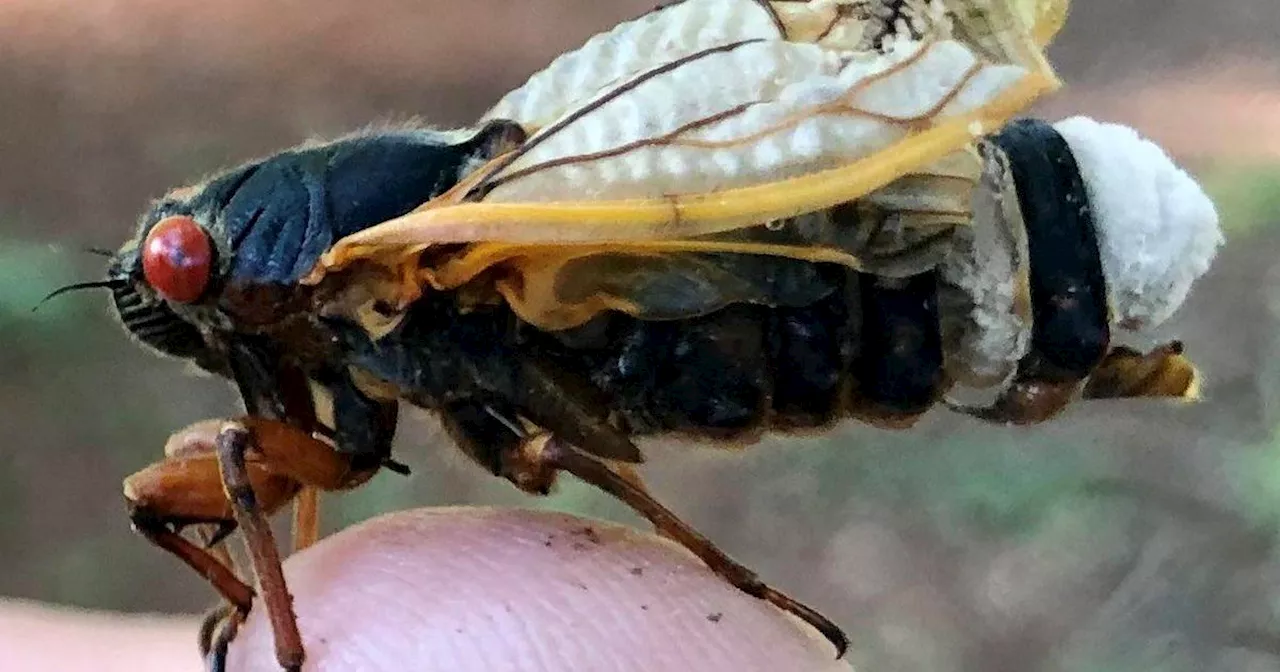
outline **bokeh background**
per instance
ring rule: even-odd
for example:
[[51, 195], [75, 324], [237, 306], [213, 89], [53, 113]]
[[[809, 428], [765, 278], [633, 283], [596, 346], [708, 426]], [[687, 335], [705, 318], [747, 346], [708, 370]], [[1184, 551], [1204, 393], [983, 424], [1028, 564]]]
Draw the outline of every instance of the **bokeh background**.
[[[852, 660], [862, 671], [1280, 671], [1280, 553], [1280, 447], [1277, 443], [1277, 216], [1280, 210], [1280, 5], [1274, 0], [1076, 0], [1073, 16], [1052, 53], [1070, 87], [1037, 111], [1052, 118], [1081, 112], [1134, 125], [1172, 150], [1218, 197], [1230, 243], [1166, 334], [1183, 337], [1207, 374], [1205, 402], [1189, 408], [1147, 402], [1078, 405], [1056, 423], [1031, 430], [994, 429], [937, 411], [912, 432], [896, 434], [850, 425], [826, 438], [768, 442], [739, 455], [654, 444], [646, 474], [665, 501], [767, 579], [823, 609], [854, 636]], [[105, 295], [79, 294], [29, 312], [43, 293], [62, 283], [99, 276], [103, 263], [82, 248], [119, 246], [150, 197], [239, 160], [381, 120], [422, 116], [441, 126], [464, 124], [559, 52], [648, 7], [653, 0], [364, 0], [353, 2], [154, 0], [5, 0], [0, 3], [0, 533], [0, 594], [112, 610], [196, 613], [213, 603], [200, 579], [129, 531], [120, 492], [120, 479], [157, 457], [167, 433], [192, 421], [232, 412], [235, 400], [223, 382], [191, 376], [179, 363], [154, 358], [129, 342], [110, 317]], [[465, 503], [553, 507], [634, 523], [622, 508], [570, 481], [551, 500], [530, 500], [456, 456], [430, 419], [409, 413], [399, 440], [399, 456], [416, 470], [410, 479], [385, 474], [359, 492], [325, 500], [328, 530], [399, 507]]]

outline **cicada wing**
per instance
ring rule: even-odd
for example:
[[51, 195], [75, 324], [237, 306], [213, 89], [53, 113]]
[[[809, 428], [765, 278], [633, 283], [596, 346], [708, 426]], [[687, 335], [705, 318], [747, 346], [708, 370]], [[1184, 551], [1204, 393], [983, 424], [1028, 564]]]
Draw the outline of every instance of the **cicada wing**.
[[[822, 193], [788, 197], [775, 214], [753, 204], [745, 207], [756, 222], [805, 212], [851, 200], [969, 144], [986, 127], [996, 128], [1052, 85], [1049, 79], [1020, 65], [984, 61], [961, 42], [939, 37], [915, 41], [901, 40], [885, 53], [825, 49], [812, 44], [753, 38], [730, 41], [663, 62], [593, 94], [550, 121], [518, 119], [520, 123], [538, 128], [523, 146], [494, 168], [468, 196], [482, 205], [554, 203], [565, 208], [583, 203], [620, 202], [658, 204], [709, 196], [722, 202], [738, 191], [838, 171], [849, 180]], [[681, 213], [681, 222], [666, 221], [660, 231], [642, 228], [631, 233], [605, 222], [580, 222], [580, 227], [599, 225], [590, 238], [677, 237], [710, 233], [719, 211]], [[912, 142], [928, 138], [928, 151], [903, 160], [891, 160]], [[561, 240], [566, 231], [550, 233]]]
[[957, 41], [912, 43], [888, 55], [837, 54], [808, 45], [779, 42], [747, 42], [655, 71], [588, 100], [530, 137], [521, 148], [490, 165], [468, 195], [456, 191], [413, 212], [343, 239], [320, 262], [325, 270], [366, 255], [420, 250], [435, 244], [486, 241], [564, 244], [695, 238], [800, 215], [858, 199], [971, 144], [975, 136], [999, 126], [1050, 88], [1051, 82], [1020, 67], [985, 63]]
[[[307, 282], [361, 261], [391, 269], [401, 283], [400, 305], [416, 299], [423, 286], [454, 290], [478, 280], [492, 283], [538, 324], [561, 327], [606, 305], [642, 315], [670, 313], [663, 300], [648, 305], [608, 273], [609, 265], [581, 261], [592, 255], [652, 258], [662, 255], [734, 254], [839, 264], [878, 273], [904, 275], [937, 265], [948, 231], [967, 222], [973, 175], [951, 175], [970, 153], [975, 138], [998, 126], [1057, 85], [1051, 73], [1020, 64], [986, 61], [970, 46], [940, 31], [913, 40], [902, 35], [880, 50], [856, 51], [787, 38], [789, 20], [779, 12], [763, 12], [758, 1], [690, 0], [621, 27], [561, 60], [494, 108], [529, 131], [527, 142], [474, 172], [463, 184], [406, 215], [350, 236], [329, 250]], [[837, 236], [761, 241], [753, 234], [771, 223], [794, 220], [862, 199], [874, 211]], [[779, 297], [728, 291], [709, 300], [775, 300]], [[740, 22], [707, 23], [713, 8], [724, 8]], [[684, 33], [676, 12], [705, 20]], [[566, 301], [573, 319], [554, 316], [557, 300]], [[586, 75], [591, 53], [602, 62], [600, 74]], [[878, 234], [866, 233], [877, 209], [882, 213]], [[699, 266], [706, 260], [696, 256], [667, 267]], [[574, 91], [574, 76], [584, 77], [586, 90]], [[557, 112], [540, 116], [541, 103]], [[754, 273], [753, 258], [740, 274]], [[539, 299], [529, 289], [546, 288]]]
[[649, 320], [683, 319], [708, 314], [725, 306], [744, 303], [774, 306], [804, 306], [825, 297], [838, 286], [839, 280], [832, 275], [833, 268], [793, 258], [720, 252], [690, 252], [670, 254], [645, 254], [633, 251], [605, 251], [577, 257], [555, 252], [549, 258], [525, 257], [511, 266], [516, 273], [499, 277], [494, 286], [519, 317], [543, 330], [556, 331], [582, 325], [606, 310]]
[[954, 18], [953, 31], [956, 37], [972, 47], [986, 58], [998, 62], [1017, 63], [1032, 69], [1049, 70], [1043, 53], [1065, 23], [1069, 8], [1069, 0], [954, 0], [948, 3], [949, 11]]
[[[547, 331], [576, 327], [606, 309], [645, 319], [672, 319], [699, 316], [736, 302], [775, 306], [800, 306], [821, 298], [832, 289], [831, 274], [852, 268], [883, 276], [908, 277], [936, 267], [949, 255], [952, 235], [971, 220], [970, 197], [977, 179], [977, 163], [968, 152], [939, 165], [948, 170], [894, 182], [894, 188], [871, 199], [752, 227], [697, 238], [582, 245], [531, 245], [490, 242], [475, 244], [431, 258], [422, 273], [427, 284], [440, 288], [473, 288], [492, 280], [492, 287], [524, 320]], [[471, 295], [485, 301], [484, 292]]]
[[779, 30], [765, 4], [755, 0], [685, 0], [661, 7], [592, 37], [578, 48], [560, 55], [544, 68], [534, 74], [522, 85], [503, 96], [482, 118], [516, 120], [532, 129], [543, 127], [579, 106], [585, 97], [609, 89], [661, 64], [679, 61], [699, 52], [743, 40], [780, 40]]
[[1031, 33], [1037, 44], [1042, 48], [1046, 47], [1050, 44], [1065, 25], [1070, 9], [1070, 0], [1012, 0], [1012, 4], [1015, 14], [1021, 17], [1024, 26], [1030, 27]]
[[[482, 118], [516, 120], [530, 128], [539, 129], [578, 106], [585, 95], [608, 90], [651, 69], [738, 41], [780, 41], [817, 46], [836, 52], [868, 52], [887, 49], [895, 39], [943, 39], [952, 35], [951, 11], [962, 12], [970, 22], [987, 24], [982, 34], [999, 33], [999, 38], [1012, 42], [1042, 23], [1040, 5], [1065, 5], [1067, 0], [960, 0], [945, 3], [927, 0], [686, 0], [668, 4], [593, 37], [577, 49], [561, 55], [514, 90], [502, 97]], [[1006, 19], [1004, 14], [1022, 18], [1026, 14], [1026, 20], [1019, 22]]]

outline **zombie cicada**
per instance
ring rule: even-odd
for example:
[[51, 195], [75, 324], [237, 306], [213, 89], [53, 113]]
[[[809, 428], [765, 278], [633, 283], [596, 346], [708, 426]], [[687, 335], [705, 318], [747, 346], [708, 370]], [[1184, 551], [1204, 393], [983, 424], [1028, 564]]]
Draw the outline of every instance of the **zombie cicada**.
[[[562, 469], [617, 496], [742, 589], [805, 618], [843, 650], [846, 640], [835, 624], [756, 579], [647, 495], [631, 466], [642, 461], [635, 440], [659, 434], [740, 443], [768, 431], [821, 430], [849, 418], [902, 428], [940, 402], [996, 423], [1033, 423], [1050, 419], [1074, 398], [1192, 397], [1198, 376], [1175, 342], [1146, 353], [1115, 344], [1115, 332], [1155, 327], [1178, 307], [1221, 243], [1214, 208], [1195, 183], [1157, 148], [1127, 129], [1077, 118], [1054, 124], [1012, 118], [1059, 85], [1043, 49], [1065, 20], [1066, 0], [686, 0], [624, 23], [560, 58], [500, 101], [470, 130], [388, 128], [306, 145], [243, 165], [158, 200], [112, 262], [106, 282], [125, 328], [143, 344], [235, 381], [248, 414], [240, 419], [175, 435], [163, 460], [125, 481], [137, 530], [205, 575], [241, 615], [255, 593], [217, 557], [218, 542], [238, 528], [246, 538], [283, 667], [299, 668], [304, 654], [265, 517], [307, 492], [356, 487], [382, 468], [402, 469], [389, 453], [401, 401], [434, 411], [463, 452], [528, 493], [546, 493]], [[963, 388], [992, 391], [990, 403], [961, 406], [950, 394]], [[214, 656], [234, 628], [213, 623], [205, 639]], [[180, 534], [191, 524], [214, 531], [201, 546]]]

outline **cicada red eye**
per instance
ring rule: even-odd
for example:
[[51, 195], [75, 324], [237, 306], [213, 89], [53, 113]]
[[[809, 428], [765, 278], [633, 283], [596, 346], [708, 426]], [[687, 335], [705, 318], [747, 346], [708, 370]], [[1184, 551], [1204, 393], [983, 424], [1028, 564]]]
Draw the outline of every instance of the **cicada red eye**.
[[142, 256], [143, 271], [147, 283], [164, 298], [178, 303], [190, 303], [200, 298], [208, 284], [212, 273], [213, 247], [208, 235], [192, 217], [179, 215], [167, 217], [156, 224], [148, 234], [144, 242]]

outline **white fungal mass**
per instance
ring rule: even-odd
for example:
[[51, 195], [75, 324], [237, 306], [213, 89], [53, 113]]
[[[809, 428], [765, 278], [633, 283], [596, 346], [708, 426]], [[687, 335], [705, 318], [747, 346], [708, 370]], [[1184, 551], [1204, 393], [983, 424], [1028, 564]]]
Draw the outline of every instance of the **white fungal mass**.
[[1096, 223], [1101, 256], [1114, 323], [1130, 328], [1149, 329], [1168, 319], [1184, 301], [1193, 283], [1204, 274], [1224, 240], [1215, 206], [1197, 182], [1174, 163], [1164, 150], [1126, 126], [1098, 122], [1086, 117], [1075, 117], [1055, 123], [1056, 130], [1068, 141], [1084, 181]]

